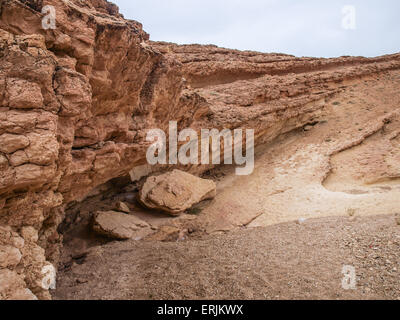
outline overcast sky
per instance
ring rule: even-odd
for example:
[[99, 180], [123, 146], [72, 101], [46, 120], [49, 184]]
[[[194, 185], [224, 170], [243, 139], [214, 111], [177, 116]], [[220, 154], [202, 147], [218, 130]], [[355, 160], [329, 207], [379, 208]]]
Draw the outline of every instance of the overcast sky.
[[[183, 44], [189, 43], [214, 44], [222, 47], [267, 52], [278, 52], [292, 54], [299, 56], [331, 57], [346, 55], [376, 56], [400, 51], [400, 0], [332, 0], [328, 1], [320, 0], [156, 0], [110, 0], [120, 6], [120, 12], [127, 18], [140, 21], [153, 40], [167, 41]], [[343, 13], [343, 7], [351, 5], [355, 8], [355, 22], [352, 18], [352, 12], [350, 8]]]

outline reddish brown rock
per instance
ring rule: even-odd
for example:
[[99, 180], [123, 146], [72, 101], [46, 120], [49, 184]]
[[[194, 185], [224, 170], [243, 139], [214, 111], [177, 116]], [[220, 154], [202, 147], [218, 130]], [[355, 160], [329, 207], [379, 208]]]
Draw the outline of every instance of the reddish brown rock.
[[94, 218], [93, 230], [99, 234], [108, 237], [112, 239], [121, 240], [125, 240], [138, 238], [142, 238], [152, 232], [149, 225], [144, 221], [133, 216], [118, 212], [109, 211], [107, 212], [97, 212]]
[[123, 202], [118, 202], [116, 206], [116, 210], [118, 210], [120, 212], [126, 213], [130, 213], [131, 211], [127, 204]]
[[159, 176], [149, 177], [140, 192], [140, 201], [147, 207], [151, 209], [157, 209], [172, 215], [178, 215], [201, 201], [214, 198], [216, 195], [216, 184], [211, 180], [202, 179], [182, 171], [178, 170], [173, 171]]
[[7, 267], [13, 268], [17, 266], [20, 262], [22, 257], [21, 253], [17, 248], [10, 246], [0, 246], [0, 268], [9, 268]]
[[[11, 108], [20, 109], [26, 109], [41, 108], [43, 105], [43, 97], [41, 93], [41, 90], [38, 84], [29, 82], [25, 80], [19, 79], [11, 79], [13, 78], [7, 80], [7, 91], [9, 102], [8, 106]], [[42, 43], [44, 43], [44, 39], [42, 39]]]
[[22, 135], [8, 134], [6, 133], [0, 136], [2, 143], [0, 147], [0, 152], [7, 153], [5, 154], [10, 154], [18, 150], [26, 148], [29, 144], [29, 139]]
[[[114, 178], [127, 175], [133, 169], [146, 164], [147, 130], [155, 128], [166, 129], [170, 120], [177, 121], [180, 128], [206, 129], [239, 128], [251, 128], [256, 130], [256, 144], [270, 141], [280, 135], [302, 127], [315, 120], [325, 105], [326, 99], [340, 92], [344, 82], [374, 76], [400, 68], [400, 54], [373, 58], [345, 57], [333, 59], [299, 58], [282, 54], [266, 54], [223, 49], [212, 46], [180, 46], [172, 44], [151, 42], [139, 22], [122, 19], [116, 6], [104, 0], [71, 1], [2, 0], [0, 6], [0, 227], [0, 235], [0, 245], [15, 247], [21, 252], [22, 258], [18, 266], [19, 274], [13, 293], [7, 289], [1, 297], [20, 297], [30, 292], [41, 299], [49, 298], [48, 291], [40, 287], [41, 268], [50, 262], [56, 266], [62, 237], [54, 236], [64, 216], [63, 208], [72, 201], [84, 199], [92, 190]], [[175, 214], [190, 205], [192, 197], [187, 190], [182, 190], [181, 197], [167, 197], [167, 206], [157, 201], [159, 188], [143, 200], [155, 207], [163, 207]], [[57, 29], [43, 30], [41, 9], [44, 3], [55, 7], [57, 14]], [[33, 227], [40, 236], [31, 238], [22, 248], [15, 245], [23, 227]], [[14, 263], [2, 271], [10, 279], [16, 275]], [[194, 167], [181, 168], [196, 174], [210, 167]], [[153, 172], [167, 170], [155, 166]]]

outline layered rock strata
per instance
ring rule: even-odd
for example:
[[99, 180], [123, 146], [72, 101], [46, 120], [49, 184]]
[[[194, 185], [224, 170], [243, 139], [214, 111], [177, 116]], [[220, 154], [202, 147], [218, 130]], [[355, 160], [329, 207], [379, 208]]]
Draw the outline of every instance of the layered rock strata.
[[[64, 217], [63, 209], [70, 202], [84, 199], [93, 189], [116, 177], [127, 175], [132, 169], [146, 164], [146, 131], [153, 128], [167, 129], [170, 120], [178, 121], [179, 128], [214, 128], [219, 129], [250, 128], [256, 130], [256, 143], [270, 141], [281, 134], [315, 121], [325, 104], [325, 99], [340, 92], [344, 82], [357, 80], [400, 68], [400, 54], [371, 59], [346, 57], [334, 59], [299, 58], [281, 54], [264, 54], [223, 49], [212, 46], [179, 46], [172, 44], [150, 42], [140, 23], [124, 19], [115, 5], [103, 0], [0, 0], [0, 285], [0, 299], [30, 298], [51, 299], [50, 295], [43, 283], [44, 267], [57, 263], [62, 238], [56, 229]], [[56, 29], [42, 29], [42, 8], [47, 5], [55, 6], [56, 14]], [[205, 168], [187, 167], [187, 171], [200, 172]]]

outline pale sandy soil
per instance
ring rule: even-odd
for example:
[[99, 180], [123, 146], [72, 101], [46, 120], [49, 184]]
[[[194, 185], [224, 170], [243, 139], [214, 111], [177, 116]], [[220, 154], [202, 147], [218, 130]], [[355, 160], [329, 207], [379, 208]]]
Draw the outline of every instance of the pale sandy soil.
[[[201, 204], [195, 214], [176, 219], [145, 212], [138, 207], [135, 214], [157, 228], [163, 225], [173, 225], [190, 232], [182, 242], [158, 242], [152, 241], [108, 243], [102, 240], [88, 240], [82, 227], [66, 235], [64, 255], [59, 274], [58, 289], [54, 294], [55, 299], [306, 299], [400, 299], [400, 227], [396, 222], [395, 215], [400, 213], [400, 118], [396, 114], [400, 106], [400, 72], [391, 72], [381, 76], [343, 84], [343, 92], [327, 101], [321, 101], [325, 106], [312, 125], [285, 135], [271, 143], [258, 148], [255, 172], [250, 176], [240, 177], [233, 175], [233, 168], [219, 168], [205, 175], [218, 181], [218, 194], [215, 200]], [[357, 290], [345, 291], [341, 285], [343, 264], [356, 267], [358, 279]], [[82, 212], [106, 208], [108, 199], [93, 199]]]

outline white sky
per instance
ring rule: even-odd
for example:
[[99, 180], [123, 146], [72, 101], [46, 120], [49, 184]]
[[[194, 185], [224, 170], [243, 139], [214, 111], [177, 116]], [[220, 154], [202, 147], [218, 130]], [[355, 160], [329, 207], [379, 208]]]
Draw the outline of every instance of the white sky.
[[[346, 55], [376, 56], [391, 53], [400, 52], [400, 0], [394, 0], [231, 0], [110, 0], [120, 6], [120, 11], [126, 18], [136, 20], [142, 23], [146, 32], [150, 33], [151, 40], [181, 43], [215, 44], [222, 47], [267, 52], [278, 52], [292, 54], [299, 56], [330, 57]], [[356, 7], [356, 30], [347, 30], [342, 27], [343, 14], [342, 10], [347, 4]]]

